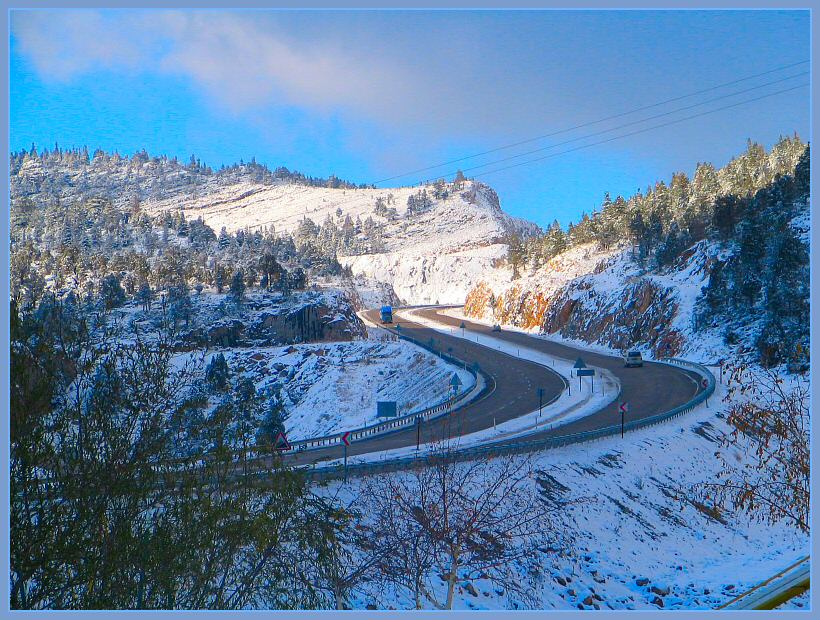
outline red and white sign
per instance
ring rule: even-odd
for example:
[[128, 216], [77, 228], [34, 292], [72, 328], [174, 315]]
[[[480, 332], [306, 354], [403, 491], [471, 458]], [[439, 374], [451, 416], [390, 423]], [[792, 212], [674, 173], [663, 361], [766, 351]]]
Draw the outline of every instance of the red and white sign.
[[701, 382], [701, 385], [704, 389], [708, 388], [709, 384], [709, 382], [707, 378], [703, 378]]
[[349, 438], [350, 434], [350, 432], [345, 432], [341, 437], [342, 442], [347, 446], [351, 445], [350, 444]]
[[619, 409], [622, 414], [626, 413], [629, 409], [628, 403], [626, 402], [622, 402], [619, 407]]
[[274, 444], [277, 450], [287, 450], [291, 449], [291, 446], [287, 439], [286, 435], [282, 432], [279, 432], [276, 437]]

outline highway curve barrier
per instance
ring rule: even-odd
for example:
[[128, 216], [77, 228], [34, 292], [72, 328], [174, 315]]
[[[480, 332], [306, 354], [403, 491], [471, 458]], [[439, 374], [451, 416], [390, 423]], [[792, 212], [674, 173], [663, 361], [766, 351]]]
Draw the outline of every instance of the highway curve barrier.
[[[621, 424], [615, 424], [604, 428], [567, 435], [512, 443], [506, 441], [450, 451], [452, 457], [462, 462], [484, 456], [496, 456], [546, 450], [590, 441], [621, 434]], [[627, 422], [624, 426], [624, 431], [630, 431], [662, 423], [687, 413], [702, 403], [714, 393], [716, 384], [715, 377], [705, 366], [685, 360], [674, 358], [664, 358], [659, 362], [683, 367], [696, 373], [707, 381], [707, 387], [687, 402], [668, 411], [645, 418]], [[435, 454], [423, 454], [369, 463], [356, 463], [347, 466], [347, 476], [362, 476], [401, 470], [439, 457]], [[340, 465], [317, 467], [307, 470], [308, 475], [315, 479], [332, 479], [344, 477], [344, 466]]]

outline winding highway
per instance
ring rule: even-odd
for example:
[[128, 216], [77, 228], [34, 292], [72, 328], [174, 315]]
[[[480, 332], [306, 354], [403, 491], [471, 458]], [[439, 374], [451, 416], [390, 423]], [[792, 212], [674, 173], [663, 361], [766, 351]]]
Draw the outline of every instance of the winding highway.
[[[498, 423], [520, 417], [539, 408], [538, 388], [544, 389], [543, 402], [549, 402], [560, 395], [566, 387], [566, 381], [551, 369], [531, 361], [518, 358], [481, 344], [440, 332], [414, 320], [406, 311], [399, 309], [394, 311], [402, 335], [427, 344], [432, 337], [436, 349], [447, 351], [450, 355], [471, 365], [478, 364], [481, 370], [489, 379], [487, 387], [479, 397], [447, 415], [425, 422], [420, 429], [409, 427], [353, 442], [347, 450], [348, 457], [417, 445], [419, 437], [422, 443], [446, 439], [487, 429]], [[700, 389], [697, 374], [678, 367], [656, 363], [646, 362], [642, 368], [624, 368], [622, 358], [595, 353], [521, 333], [508, 331], [494, 332], [486, 325], [465, 320], [466, 329], [474, 333], [570, 360], [582, 356], [588, 365], [610, 370], [621, 383], [622, 395], [620, 399], [629, 402], [629, 419], [645, 418], [667, 411], [690, 400]], [[526, 440], [560, 436], [607, 427], [621, 421], [616, 401], [593, 413], [557, 428], [527, 435]], [[309, 464], [341, 458], [345, 452], [342, 446], [335, 445], [308, 451], [287, 454], [286, 459], [293, 464]], [[457, 329], [462, 321], [442, 313], [442, 307], [413, 309], [420, 317]], [[373, 323], [379, 323], [379, 314], [376, 309], [363, 313]], [[516, 442], [515, 437], [498, 443]], [[389, 328], [395, 333], [395, 324]]]

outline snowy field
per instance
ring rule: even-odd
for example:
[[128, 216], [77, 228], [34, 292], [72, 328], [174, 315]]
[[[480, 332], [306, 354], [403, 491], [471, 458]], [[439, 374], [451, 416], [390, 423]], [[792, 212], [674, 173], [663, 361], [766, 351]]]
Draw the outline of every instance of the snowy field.
[[[690, 485], [712, 479], [719, 469], [713, 455], [717, 448], [716, 437], [727, 427], [719, 415], [718, 399], [664, 425], [629, 432], [624, 439], [615, 437], [531, 455], [539, 475], [533, 483], [548, 505], [559, 508], [561, 523], [575, 536], [569, 550], [574, 557], [559, 559], [545, 552], [540, 557], [535, 595], [540, 609], [712, 609], [782, 569], [810, 551], [809, 538], [785, 526], [771, 527], [749, 522], [743, 515], [719, 514], [685, 498]], [[485, 580], [476, 580], [471, 587], [459, 580], [455, 609], [492, 609], [521, 608], [524, 603]], [[407, 608], [414, 604], [409, 597], [379, 599], [379, 592], [362, 588], [350, 602], [354, 607]], [[341, 490], [343, 496], [355, 496], [358, 482], [354, 479]], [[332, 483], [327, 492], [336, 493], [340, 483]]]

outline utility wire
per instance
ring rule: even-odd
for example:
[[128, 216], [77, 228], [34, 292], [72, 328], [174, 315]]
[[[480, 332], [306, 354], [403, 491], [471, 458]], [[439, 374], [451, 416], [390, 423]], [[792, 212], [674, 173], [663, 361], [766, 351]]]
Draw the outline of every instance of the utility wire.
[[504, 150], [589, 126], [618, 118], [701, 94], [719, 89], [728, 86], [804, 64], [809, 63], [809, 59], [789, 64], [703, 89], [620, 113], [552, 132], [528, 139], [500, 146], [492, 149], [403, 173], [375, 181], [374, 185], [419, 173], [485, 155]]
[[805, 87], [810, 85], [808, 83], [785, 89], [778, 91], [711, 110], [692, 115], [634, 131], [607, 139], [583, 145], [570, 149], [551, 154], [492, 170], [472, 175], [474, 177], [481, 177], [520, 166], [529, 164], [560, 155], [595, 146], [642, 133], [718, 112], [745, 104], [750, 103]]
[[[472, 174], [471, 178], [480, 177], [576, 151], [682, 122], [696, 118], [798, 89], [809, 85], [803, 84], [794, 87], [773, 92], [762, 96], [749, 99], [732, 104], [638, 130], [540, 157], [483, 172]], [[785, 81], [807, 75], [809, 71], [794, 75], [694, 104], [627, 123], [611, 128], [523, 153], [463, 169], [462, 172], [476, 169], [500, 163], [605, 133], [672, 114]], [[717, 86], [648, 106], [629, 112], [608, 117], [608, 119], [615, 118], [684, 98], [742, 81], [808, 62], [804, 61], [737, 80]], [[331, 203], [331, 208], [337, 208], [360, 201], [360, 196], [349, 199]], [[254, 229], [279, 221], [275, 219], [252, 225]], [[511, 145], [484, 152], [488, 153], [508, 148], [515, 145]], [[572, 129], [600, 122], [606, 119], [580, 125]], [[478, 156], [474, 155], [452, 161], [455, 162]], [[381, 181], [403, 177], [407, 175], [398, 175]], [[446, 177], [454, 175], [455, 171], [440, 176]], [[516, 143], [516, 145], [536, 140], [541, 138]], [[570, 129], [554, 133], [564, 133]], [[422, 169], [427, 170], [439, 165]]]
[[462, 168], [462, 172], [469, 171], [515, 159], [582, 140], [659, 118], [732, 97], [799, 77], [809, 75], [809, 71], [784, 78], [717, 97], [641, 119], [567, 140], [489, 162], [466, 168]]

